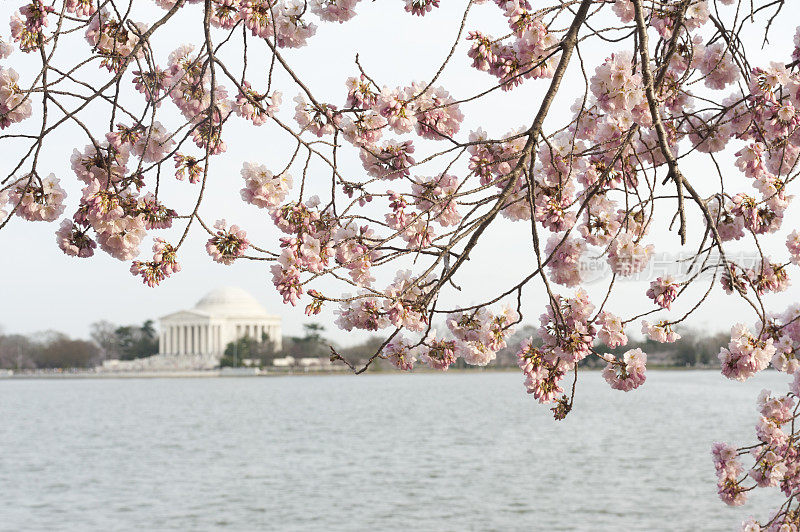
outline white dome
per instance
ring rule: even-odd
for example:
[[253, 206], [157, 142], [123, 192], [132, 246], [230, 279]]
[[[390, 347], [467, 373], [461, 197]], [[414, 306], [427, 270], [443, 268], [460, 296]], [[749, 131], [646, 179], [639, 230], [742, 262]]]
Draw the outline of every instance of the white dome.
[[250, 294], [238, 287], [222, 287], [214, 290], [205, 295], [193, 308], [210, 314], [216, 316], [262, 317], [269, 316], [264, 307]]

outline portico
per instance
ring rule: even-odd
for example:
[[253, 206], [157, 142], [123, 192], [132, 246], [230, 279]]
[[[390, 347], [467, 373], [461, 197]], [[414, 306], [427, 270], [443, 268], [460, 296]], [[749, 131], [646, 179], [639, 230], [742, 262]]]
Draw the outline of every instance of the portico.
[[191, 309], [176, 312], [160, 318], [159, 355], [197, 355], [219, 359], [229, 343], [241, 338], [248, 337], [257, 340], [268, 339], [274, 343], [276, 351], [281, 349], [281, 317], [271, 315], [248, 293], [238, 288], [227, 287], [215, 290], [205, 296]]

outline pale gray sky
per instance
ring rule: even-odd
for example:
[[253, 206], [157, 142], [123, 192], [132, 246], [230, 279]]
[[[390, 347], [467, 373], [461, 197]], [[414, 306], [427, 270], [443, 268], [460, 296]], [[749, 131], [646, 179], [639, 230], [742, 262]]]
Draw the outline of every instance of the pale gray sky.
[[[190, 306], [216, 286], [234, 285], [251, 292], [269, 311], [283, 316], [285, 334], [298, 334], [307, 319], [302, 308], [283, 305], [270, 280], [271, 275], [265, 262], [240, 261], [229, 267], [213, 263], [204, 250], [205, 233], [195, 229], [179, 255], [183, 271], [152, 290], [128, 273], [129, 262], [120, 262], [99, 251], [91, 260], [64, 256], [54, 241], [58, 223], [32, 223], [15, 218], [0, 234], [0, 324], [6, 332], [30, 333], [53, 328], [77, 337], [87, 337], [90, 323], [103, 319], [121, 324], [138, 323]], [[402, 1], [360, 2], [358, 17], [343, 25], [323, 23], [307, 48], [282, 51], [318, 99], [342, 105], [346, 92], [344, 79], [357, 73], [353, 59], [359, 50], [361, 62], [378, 83], [393, 86], [415, 80], [429, 80], [453, 42], [466, 1], [448, 1], [424, 19], [403, 12]], [[257, 245], [276, 249], [278, 235], [265, 211], [243, 203], [238, 195], [243, 182], [239, 173], [243, 161], [259, 162], [278, 170], [290, 158], [288, 136], [272, 124], [254, 130], [237, 119], [224, 137], [230, 149], [214, 162], [201, 214], [210, 223], [222, 217], [245, 228]], [[473, 304], [516, 282], [535, 265], [526, 222], [513, 224], [503, 220], [486, 232], [472, 258], [455, 279], [465, 290], [460, 294], [444, 293], [441, 302]], [[482, 127], [492, 135], [500, 135], [512, 129], [529, 126], [547, 81], [529, 82], [509, 94], [497, 91], [476, 103], [461, 106], [466, 118], [458, 137], [465, 139], [469, 131]], [[69, 126], [46, 142], [40, 171], [55, 172], [69, 193], [67, 215], [73, 214], [81, 189], [68, 164], [72, 148], [82, 149], [88, 141], [77, 127]], [[738, 319], [752, 326], [753, 317], [740, 301], [717, 290], [690, 324], [709, 330], [726, 329]], [[463, 41], [439, 83], [459, 99], [491, 85], [494, 78], [470, 68]], [[184, 42], [198, 41], [201, 5], [187, 7], [178, 27], [159, 37], [158, 58], [162, 67], [169, 52]], [[644, 293], [648, 282], [620, 283], [607, 308], [625, 318], [639, 310], [650, 308]], [[560, 127], [567, 118], [568, 106], [584, 89], [575, 63], [545, 129]], [[474, 7], [465, 26], [498, 36], [507, 31], [498, 9], [492, 4]], [[162, 191], [170, 206], [186, 210], [192, 203], [199, 187], [167, 179]], [[717, 179], [711, 168], [693, 158], [682, 163], [685, 173], [701, 192], [712, 192]], [[786, 16], [778, 20], [773, 31], [776, 59], [788, 58], [794, 29]], [[666, 233], [667, 219], [658, 219], [649, 239], [663, 252], [679, 253], [677, 233]], [[2, 63], [20, 71], [23, 84], [29, 83], [36, 68], [37, 57], [16, 52]], [[285, 98], [279, 116], [291, 122], [297, 90], [279, 71], [276, 85]], [[342, 344], [351, 344], [366, 336], [336, 330], [330, 308], [314, 319], [328, 327], [329, 337]], [[540, 288], [525, 291], [526, 322], [537, 323], [545, 304]], [[3, 141], [0, 170], [7, 175], [22, 147]], [[592, 71], [601, 59], [618, 49], [594, 46], [580, 51]], [[354, 175], [364, 174], [354, 149], [346, 149], [341, 168]], [[146, 0], [137, 0], [135, 20], [144, 20], [162, 12]], [[766, 297], [778, 311], [797, 296], [796, 287], [787, 292]], [[252, 54], [250, 70], [258, 81], [265, 79], [265, 55]], [[751, 190], [731, 164], [730, 155], [722, 157], [732, 184], [741, 183], [740, 190]], [[765, 240], [775, 259], [787, 257], [781, 238], [769, 236]], [[687, 293], [673, 307], [672, 318], [694, 305], [696, 295]], [[81, 57], [88, 49], [82, 45], [60, 51], [62, 60]], [[184, 225], [178, 224], [170, 230], [151, 233], [176, 242]], [[607, 281], [590, 284], [590, 294], [599, 302]], [[329, 173], [317, 165], [320, 175], [317, 187], [327, 187]], [[790, 209], [787, 225], [797, 226], [799, 208]], [[0, 4], [0, 21], [7, 21], [10, 15], [9, 3]], [[142, 244], [142, 259], [150, 258], [150, 239]], [[161, 121], [168, 124], [169, 104], [165, 103]], [[9, 26], [2, 22], [0, 33], [7, 40]], [[701, 226], [696, 222], [689, 234], [697, 237]], [[393, 278], [394, 271], [381, 273], [379, 280]], [[430, 147], [415, 140], [421, 154]], [[574, 290], [558, 287], [560, 293], [571, 294]], [[732, 252], [745, 246], [730, 245]]]

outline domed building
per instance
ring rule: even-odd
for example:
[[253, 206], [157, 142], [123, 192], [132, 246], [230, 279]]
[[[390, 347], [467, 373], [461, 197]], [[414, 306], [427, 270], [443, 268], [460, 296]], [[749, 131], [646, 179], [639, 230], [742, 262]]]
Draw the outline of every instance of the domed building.
[[222, 287], [214, 290], [207, 294], [191, 309], [178, 311], [160, 318], [159, 355], [191, 355], [213, 360], [217, 364], [228, 344], [246, 336], [260, 341], [265, 337], [272, 341], [276, 350], [281, 350], [281, 317], [270, 315], [256, 299], [244, 290], [234, 287]]
[[178, 311], [160, 318], [159, 353], [149, 357], [130, 360], [106, 360], [96, 370], [102, 372], [146, 372], [207, 370], [218, 367], [227, 345], [245, 336], [262, 341], [264, 335], [273, 342], [276, 351], [281, 350], [281, 317], [268, 314], [260, 303], [243, 289], [232, 287], [217, 288], [206, 295], [191, 309]]

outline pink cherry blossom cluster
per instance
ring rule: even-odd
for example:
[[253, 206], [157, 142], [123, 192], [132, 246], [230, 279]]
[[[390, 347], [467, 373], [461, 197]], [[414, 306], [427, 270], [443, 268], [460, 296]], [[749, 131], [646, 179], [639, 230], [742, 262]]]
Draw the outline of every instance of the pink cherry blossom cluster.
[[159, 283], [171, 275], [180, 271], [181, 267], [177, 260], [177, 251], [175, 247], [159, 238], [155, 238], [153, 248], [154, 255], [152, 261], [145, 262], [139, 261], [133, 261], [130, 270], [133, 275], [138, 275], [142, 277], [143, 283], [151, 287], [157, 286]]
[[547, 356], [544, 350], [533, 346], [533, 337], [523, 341], [517, 354], [518, 364], [525, 377], [524, 384], [528, 393], [533, 395], [540, 403], [549, 403], [554, 401], [564, 390], [558, 385], [566, 374], [567, 367], [560, 359]]
[[174, 158], [176, 171], [175, 176], [177, 180], [182, 181], [188, 176], [188, 181], [193, 184], [200, 181], [204, 171], [203, 167], [196, 157], [175, 153]]
[[241, 175], [245, 181], [245, 187], [241, 191], [242, 201], [270, 210], [274, 210], [283, 203], [292, 187], [292, 176], [286, 173], [275, 176], [263, 165], [245, 162], [241, 171]]
[[409, 371], [413, 369], [414, 364], [417, 360], [416, 354], [419, 349], [404, 339], [399, 333], [385, 346], [382, 352], [382, 356], [389, 361], [398, 369], [404, 371]]
[[[129, 28], [107, 10], [103, 9], [99, 12], [94, 13], [91, 18], [85, 34], [86, 39], [92, 47], [93, 51], [101, 57], [101, 64], [111, 71], [117, 71], [128, 61], [128, 57], [133, 53], [139, 41], [137, 34], [142, 34], [147, 30], [146, 25], [139, 23], [133, 23], [134, 29]], [[143, 50], [139, 47], [136, 54], [139, 58], [143, 57]]]
[[655, 248], [652, 244], [642, 245], [628, 232], [620, 232], [610, 245], [608, 256], [608, 262], [613, 272], [623, 276], [629, 276], [642, 271], [647, 267]]
[[646, 368], [647, 355], [638, 348], [627, 351], [624, 353], [622, 362], [615, 359], [609, 361], [603, 371], [603, 377], [613, 389], [621, 390], [626, 392], [639, 387], [645, 382], [646, 378], [645, 372]]
[[768, 367], [773, 356], [776, 352], [776, 348], [773, 344], [773, 338], [768, 338], [764, 340], [754, 337], [744, 324], [736, 324], [731, 329], [731, 339], [726, 349], [722, 348], [718, 356], [721, 363], [723, 375], [731, 379], [743, 381]]
[[427, 364], [431, 369], [445, 371], [457, 360], [456, 349], [456, 341], [438, 338], [430, 339], [427, 344], [420, 346], [420, 351], [419, 360], [423, 363]]
[[166, 229], [171, 227], [173, 220], [177, 215], [176, 211], [166, 207], [157, 199], [153, 193], [149, 192], [139, 199], [137, 210], [142, 217], [145, 228], [149, 230], [156, 229]]
[[467, 364], [472, 365], [484, 366], [496, 358], [497, 351], [506, 347], [506, 339], [513, 331], [513, 325], [519, 321], [519, 316], [515, 310], [505, 307], [499, 314], [493, 314], [482, 308], [471, 311], [465, 311], [449, 314], [446, 321], [448, 328], [456, 339], [457, 355], [463, 358]]
[[620, 318], [608, 311], [603, 311], [598, 316], [596, 322], [599, 326], [597, 338], [610, 348], [615, 348], [626, 345], [628, 341], [627, 335], [625, 334], [623, 324]]
[[382, 179], [391, 180], [409, 176], [411, 167], [415, 164], [415, 159], [410, 155], [414, 153], [414, 147], [412, 141], [408, 140], [401, 143], [389, 140], [380, 146], [365, 146], [360, 151], [360, 155], [364, 168], [369, 175]]
[[4, 129], [14, 123], [20, 122], [28, 118], [32, 115], [32, 107], [30, 99], [20, 88], [18, 84], [19, 80], [19, 74], [12, 68], [4, 68], [0, 65], [0, 129]]
[[326, 21], [343, 23], [353, 18], [356, 14], [356, 5], [361, 0], [311, 0], [311, 11], [322, 19]]
[[646, 320], [642, 320], [642, 325], [641, 332], [651, 340], [661, 343], [673, 343], [681, 338], [679, 334], [673, 330], [671, 323], [665, 320], [660, 321], [652, 324]]
[[57, 243], [60, 249], [67, 255], [83, 258], [92, 256], [97, 245], [87, 234], [88, 227], [81, 227], [73, 223], [73, 221], [68, 219], [64, 219], [56, 233]]
[[592, 345], [597, 334], [597, 330], [594, 324], [590, 322], [590, 316], [594, 309], [594, 305], [589, 301], [587, 293], [580, 288], [572, 298], [565, 298], [557, 295], [547, 307], [547, 311], [540, 316], [540, 326], [538, 333], [543, 343], [542, 347], [546, 358], [551, 364], [560, 366], [567, 370], [571, 370], [575, 364], [590, 354]]
[[341, 115], [337, 113], [336, 107], [328, 104], [320, 104], [319, 108], [316, 104], [309, 104], [302, 95], [298, 94], [294, 99], [296, 103], [295, 112], [295, 120], [302, 129], [302, 131], [307, 131], [319, 137], [327, 135], [331, 135], [336, 131], [336, 127], [341, 120]]
[[474, 41], [467, 54], [473, 61], [473, 67], [499, 78], [502, 90], [509, 90], [519, 85], [526, 79], [548, 78], [552, 76], [557, 58], [555, 49], [559, 40], [552, 34], [539, 16], [531, 11], [531, 7], [527, 1], [518, 1], [508, 2], [498, 1], [498, 5], [504, 8], [504, 14], [512, 31], [512, 40], [505, 44], [501, 38], [496, 40], [478, 31], [472, 31], [466, 39]]
[[742, 505], [746, 500], [747, 493], [745, 488], [740, 485], [738, 478], [745, 470], [738, 457], [739, 455], [736, 449], [722, 442], [716, 442], [712, 448], [712, 455], [718, 479], [718, 493], [721, 499], [727, 504], [734, 506]]
[[10, 190], [6, 201], [17, 207], [15, 213], [22, 218], [31, 221], [54, 221], [64, 212], [65, 208], [64, 200], [67, 192], [59, 185], [59, 180], [53, 173], [43, 179], [32, 174], [17, 180]]
[[263, 125], [270, 118], [276, 114], [282, 102], [282, 95], [279, 91], [274, 91], [271, 96], [262, 95], [252, 90], [250, 83], [245, 80], [234, 104], [234, 110], [236, 114], [250, 121], [257, 126]]
[[651, 299], [659, 306], [668, 310], [670, 309], [672, 303], [678, 295], [678, 290], [679, 286], [675, 281], [674, 276], [668, 275], [663, 277], [659, 277], [654, 281], [651, 282], [646, 294]]
[[422, 212], [427, 214], [437, 223], [443, 227], [457, 225], [462, 218], [458, 211], [455, 196], [458, 190], [459, 181], [454, 175], [444, 174], [436, 177], [428, 178], [418, 177], [412, 181], [412, 195], [415, 199], [415, 205]]
[[548, 241], [545, 248], [545, 252], [549, 259], [547, 266], [549, 270], [552, 281], [556, 283], [569, 287], [577, 286], [582, 282], [580, 261], [586, 245], [580, 240], [564, 236], [566, 235], [553, 234]]
[[222, 264], [230, 265], [247, 250], [250, 244], [246, 236], [246, 232], [236, 225], [232, 225], [228, 228], [225, 219], [216, 221], [213, 228], [217, 230], [206, 243], [206, 250], [213, 260]]
[[[48, 19], [48, 15], [54, 13], [55, 9], [51, 6], [45, 6], [43, 0], [32, 0], [31, 2], [24, 5], [19, 9], [19, 13], [12, 15], [10, 23], [11, 29], [11, 34], [14, 41], [18, 43], [20, 50], [24, 52], [31, 52], [38, 48], [43, 29], [49, 25]], [[25, 17], [23, 21], [21, 17]]]
[[786, 244], [788, 250], [790, 254], [791, 263], [796, 265], [800, 265], [800, 231], [795, 230], [787, 237]]
[[[792, 435], [787, 434], [787, 429], [793, 430], [792, 426], [797, 406], [798, 388], [798, 379], [790, 385], [790, 393], [782, 396], [773, 396], [769, 390], [763, 390], [759, 395], [757, 403], [760, 416], [755, 428], [758, 444], [749, 447], [737, 449], [727, 444], [718, 442], [712, 446], [712, 455], [718, 479], [718, 493], [722, 501], [731, 506], [739, 506], [746, 502], [748, 491], [758, 487], [778, 487], [787, 497], [791, 497], [800, 486], [800, 454], [792, 441]], [[743, 524], [743, 529], [776, 531], [785, 530], [792, 530], [795, 523], [792, 512], [778, 513], [770, 524], [763, 528], [752, 518]], [[752, 457], [753, 466], [747, 471], [739, 458], [747, 454]], [[748, 486], [748, 479], [755, 484]]]
[[435, 7], [439, 7], [439, 0], [405, 0], [405, 10], [415, 15], [422, 16], [431, 11]]

